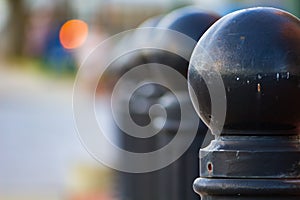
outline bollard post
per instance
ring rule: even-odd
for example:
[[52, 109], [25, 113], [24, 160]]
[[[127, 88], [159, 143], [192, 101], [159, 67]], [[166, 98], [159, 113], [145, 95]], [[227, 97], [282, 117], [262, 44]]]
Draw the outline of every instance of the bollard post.
[[[149, 200], [158, 199], [159, 195], [154, 188], [157, 184], [158, 172], [140, 173], [118, 172], [117, 178], [118, 180], [118, 199], [123, 200]], [[157, 99], [161, 97], [165, 93], [165, 89], [160, 87], [156, 87], [156, 85], [147, 84], [136, 90], [131, 98], [130, 105], [129, 103], [130, 117], [122, 108], [118, 112], [120, 119], [131, 117], [134, 122], [141, 126], [145, 126], [150, 122], [149, 113], [148, 114], [149, 109], [153, 104], [157, 103]], [[120, 129], [116, 128], [120, 135], [120, 147], [126, 151], [138, 153], [144, 153], [156, 150], [157, 146], [157, 137], [143, 138], [137, 138], [127, 134]], [[146, 52], [151, 51], [146, 49], [140, 49], [140, 50], [131, 52], [124, 55], [117, 60], [113, 67], [114, 70], [117, 75], [117, 79], [123, 76], [127, 72], [135, 67], [148, 63], [147, 56], [145, 56]], [[156, 27], [161, 19], [161, 15], [157, 17], [154, 17], [147, 20], [138, 27], [143, 28]], [[139, 35], [134, 34], [123, 39], [126, 40], [124, 45], [130, 45], [137, 39], [133, 37], [142, 37]], [[148, 34], [141, 39], [148, 39]], [[130, 162], [126, 160], [121, 160], [121, 162]], [[125, 105], [122, 98], [120, 102]], [[126, 80], [130, 82], [135, 80]], [[121, 123], [125, 125], [125, 121]]]
[[[121, 199], [128, 200], [153, 200], [166, 200], [199, 199], [199, 196], [194, 193], [192, 189], [193, 180], [198, 176], [198, 161], [196, 157], [208, 128], [202, 123], [200, 123], [198, 132], [195, 140], [192, 145], [183, 156], [172, 164], [164, 168], [157, 171], [137, 174], [121, 172], [119, 174]], [[122, 133], [121, 140], [121, 147], [126, 150], [138, 153], [151, 152], [161, 148], [174, 138], [177, 124], [180, 123], [180, 116], [178, 100], [168, 92], [168, 88], [150, 83], [137, 89], [131, 99], [131, 103], [129, 106], [131, 117], [137, 124], [143, 126], [149, 124], [149, 110], [152, 105], [157, 104], [164, 106], [168, 115], [164, 127], [156, 135], [149, 138], [136, 138]], [[174, 11], [163, 18], [162, 23], [156, 24], [150, 26], [174, 30], [186, 35], [194, 39], [196, 43], [204, 32], [220, 17], [210, 13], [204, 12], [196, 8], [185, 8]], [[175, 54], [157, 49], [142, 49], [142, 50], [134, 52], [134, 56], [126, 55], [129, 59], [121, 60], [119, 70], [122, 74], [139, 65], [150, 63], [157, 63], [166, 65], [176, 70], [185, 77], [187, 76], [188, 61]], [[179, 103], [191, 106], [191, 104], [186, 87], [183, 91], [175, 91], [184, 94], [184, 102]], [[192, 123], [198, 117], [195, 113], [191, 113], [191, 119], [185, 119], [186, 123]], [[182, 48], [174, 40], [171, 45], [177, 48]], [[122, 109], [118, 117], [130, 117], [122, 114]], [[194, 46], [191, 46], [188, 53], [192, 53]], [[160, 159], [165, 159], [168, 155], [163, 154]], [[152, 39], [157, 35], [151, 35]], [[187, 134], [190, 134], [187, 128]], [[194, 164], [190, 165], [192, 161]], [[167, 104], [163, 103], [170, 102]]]
[[[158, 181], [160, 195], [159, 200], [181, 200], [185, 199], [190, 200], [194, 200], [201, 199], [192, 191], [192, 186], [193, 180], [199, 175], [199, 169], [198, 160], [196, 157], [205, 137], [207, 132], [207, 128], [204, 123], [200, 120], [195, 112], [191, 112], [189, 118], [181, 119], [180, 108], [187, 109], [192, 105], [188, 94], [188, 87], [180, 89], [182, 90], [174, 91], [182, 97], [178, 100], [171, 92], [167, 92], [158, 100], [159, 104], [166, 108], [167, 112], [169, 113], [164, 128], [159, 135], [158, 142], [164, 144], [172, 140], [177, 133], [179, 124], [183, 123], [186, 128], [184, 132], [186, 138], [193, 130], [187, 128], [194, 124], [199, 122], [197, 133], [193, 141], [187, 151], [175, 162], [158, 172], [160, 174]], [[193, 6], [175, 10], [164, 17], [157, 26], [160, 28], [167, 29], [184, 34], [194, 40], [196, 43], [207, 29], [221, 17], [213, 13], [203, 11]], [[151, 61], [169, 66], [178, 71], [183, 76], [186, 78], [188, 69], [189, 61], [182, 58], [178, 55], [172, 54], [172, 52], [161, 51], [155, 54], [149, 59]], [[171, 45], [178, 49], [183, 48], [178, 41], [169, 40], [165, 38], [161, 38], [162, 41], [168, 41], [165, 45]], [[180, 149], [181, 147], [177, 146], [169, 152], [161, 157], [167, 157]], [[191, 56], [194, 46], [190, 46], [188, 50]], [[183, 141], [186, 139], [182, 138], [180, 139]]]
[[[300, 20], [286, 11], [273, 8], [261, 7], [242, 10], [231, 13], [222, 18], [211, 27], [200, 40], [194, 51], [189, 69], [189, 83], [195, 94], [191, 96], [193, 102], [198, 103], [197, 111], [202, 119], [208, 124], [217, 119], [212, 113], [212, 106], [207, 84], [204, 79], [207, 75], [218, 74], [222, 77], [226, 96], [227, 111], [223, 130], [207, 148], [200, 150], [200, 177], [194, 181], [194, 190], [201, 195], [202, 200], [231, 200], [235, 199], [260, 200], [274, 199], [287, 200], [295, 200], [300, 198], [300, 101]], [[197, 59], [201, 59], [201, 62], [192, 62]], [[215, 128], [210, 125], [210, 130]]]

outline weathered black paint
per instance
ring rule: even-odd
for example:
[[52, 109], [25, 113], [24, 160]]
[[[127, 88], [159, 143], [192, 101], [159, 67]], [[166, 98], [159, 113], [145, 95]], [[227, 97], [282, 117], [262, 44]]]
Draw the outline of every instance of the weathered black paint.
[[190, 66], [189, 73], [189, 81], [196, 93], [196, 97], [199, 101], [201, 117], [207, 121], [210, 120], [211, 111], [210, 97], [204, 81], [201, 76], [205, 73], [216, 70], [221, 74], [226, 89], [227, 109], [226, 118], [223, 132], [206, 148], [200, 151], [200, 177], [194, 182], [194, 190], [201, 195], [203, 200], [216, 200], [247, 199], [256, 200], [275, 199], [288, 200], [300, 198], [300, 133], [299, 129], [300, 115], [300, 20], [288, 13], [274, 8], [253, 8], [234, 12], [222, 18], [209, 29], [201, 39], [196, 48], [201, 48], [207, 51], [196, 56], [203, 59], [208, 58], [206, 64]]

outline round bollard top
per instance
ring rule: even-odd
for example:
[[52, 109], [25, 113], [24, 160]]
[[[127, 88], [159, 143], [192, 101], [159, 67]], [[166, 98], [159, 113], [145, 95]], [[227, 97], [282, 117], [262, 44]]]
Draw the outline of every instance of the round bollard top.
[[300, 126], [300, 34], [300, 22], [298, 18], [282, 10], [273, 8], [263, 7], [258, 7], [237, 11], [227, 15], [222, 18], [211, 27], [202, 37], [195, 48], [192, 56], [188, 74], [190, 86], [195, 91], [195, 96], [191, 95], [194, 102], [198, 103], [198, 112], [202, 119], [208, 124], [213, 117], [211, 111], [211, 101], [209, 91], [203, 77], [216, 72], [221, 75], [224, 85], [226, 97], [226, 104], [227, 108], [223, 134], [240, 134], [247, 133], [255, 134], [276, 133], [295, 134]]
[[162, 28], [166, 28], [172, 30], [177, 31], [186, 35], [190, 37], [196, 41], [198, 41], [200, 38], [208, 28], [220, 18], [220, 16], [214, 13], [204, 11], [198, 8], [193, 6], [188, 6], [190, 7], [185, 7], [174, 11], [165, 16], [159, 23], [157, 26]]
[[[150, 37], [151, 39], [151, 34], [146, 34], [140, 35], [140, 32], [136, 33], [135, 31], [133, 34], [128, 34], [115, 46], [116, 50], [120, 50], [121, 53], [125, 52], [127, 53], [121, 56], [117, 55], [116, 54], [117, 59], [112, 64], [112, 68], [114, 73], [118, 73], [120, 77], [121, 76], [125, 73], [129, 71], [131, 69], [140, 65], [147, 63], [147, 62], [144, 57], [144, 53], [145, 49], [139, 49], [135, 51], [127, 52], [126, 51], [128, 47], [128, 46], [133, 45], [138, 43], [142, 43], [143, 40], [149, 40]], [[138, 28], [155, 28], [159, 22], [161, 20], [162, 16], [156, 16], [148, 19], [138, 26]]]
[[[176, 31], [189, 37], [195, 41], [195, 45], [200, 38], [207, 29], [221, 17], [211, 12], [204, 11], [198, 8], [193, 6], [189, 6], [175, 10], [164, 17], [160, 21], [157, 26], [157, 28], [166, 29]], [[161, 51], [154, 54], [150, 60], [156, 62], [169, 66], [175, 69], [187, 78], [188, 61], [175, 54], [172, 52]], [[191, 54], [195, 46], [196, 45], [185, 47], [182, 46], [181, 41], [177, 41], [176, 38], [170, 38], [170, 36], [166, 34], [167, 35], [158, 35], [160, 41], [167, 45], [171, 46], [176, 49], [183, 49], [186, 51], [188, 51], [187, 54], [192, 55]]]

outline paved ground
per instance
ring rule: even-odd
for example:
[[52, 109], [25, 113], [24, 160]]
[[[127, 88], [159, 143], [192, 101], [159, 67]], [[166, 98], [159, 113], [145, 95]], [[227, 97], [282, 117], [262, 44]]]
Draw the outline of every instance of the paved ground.
[[12, 70], [5, 66], [0, 66], [0, 200], [2, 195], [29, 194], [27, 195], [35, 194], [59, 196], [64, 193], [69, 184], [70, 172], [79, 163], [85, 163], [88, 165], [95, 165], [97, 164], [88, 154], [81, 145], [75, 131], [72, 110], [72, 80], [67, 81], [54, 77], [50, 78], [44, 75], [34, 74], [26, 72], [20, 72], [16, 69]]

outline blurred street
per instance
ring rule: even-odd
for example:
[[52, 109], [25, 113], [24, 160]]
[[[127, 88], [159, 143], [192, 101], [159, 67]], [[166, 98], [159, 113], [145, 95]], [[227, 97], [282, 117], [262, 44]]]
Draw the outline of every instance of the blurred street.
[[76, 133], [72, 113], [72, 80], [47, 77], [41, 74], [22, 72], [16, 69], [2, 65], [0, 68], [0, 77], [1, 81], [0, 88], [0, 181], [0, 194], [12, 196], [13, 194], [26, 195], [37, 194], [50, 196], [56, 195], [61, 196], [70, 182], [70, 174], [74, 165], [80, 162], [90, 163], [92, 165], [99, 164], [91, 158], [81, 145]]

